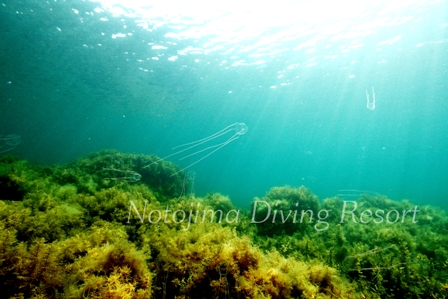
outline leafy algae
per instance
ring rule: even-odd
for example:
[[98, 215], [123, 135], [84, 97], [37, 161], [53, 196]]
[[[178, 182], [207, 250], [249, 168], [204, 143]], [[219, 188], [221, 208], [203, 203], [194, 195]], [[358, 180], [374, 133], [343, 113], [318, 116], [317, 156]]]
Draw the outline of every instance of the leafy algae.
[[[191, 224], [188, 228], [179, 221], [180, 213], [167, 222], [143, 223], [136, 216], [129, 221], [130, 200], [140, 209], [146, 203], [146, 209], [164, 211], [167, 205], [172, 209], [201, 213], [210, 210], [221, 210], [225, 213], [236, 209], [229, 198], [217, 193], [200, 198], [182, 195], [183, 174], [176, 165], [162, 160], [146, 168], [142, 168], [159, 158], [152, 156], [136, 155], [107, 150], [88, 155], [67, 165], [40, 167], [9, 156], [0, 159], [0, 190], [8, 190], [2, 194], [0, 204], [0, 287], [5, 298], [446, 298], [448, 286], [448, 219], [442, 210], [427, 206], [421, 207], [415, 223], [410, 217], [395, 223], [362, 222], [364, 210], [387, 210], [408, 211], [415, 206], [407, 201], [393, 201], [384, 196], [361, 196], [357, 201], [358, 209], [351, 215], [356, 221], [340, 222], [344, 201], [336, 197], [326, 199], [321, 202], [305, 187], [273, 187], [262, 200], [279, 209], [300, 208], [309, 211], [299, 223], [265, 221], [257, 223], [251, 221], [251, 211], [243, 212], [238, 221], [226, 222], [211, 217]], [[139, 172], [142, 176], [140, 181], [132, 182], [105, 179], [100, 173], [105, 168]], [[324, 209], [331, 211], [326, 219], [330, 226], [324, 230], [316, 230], [311, 218]], [[262, 207], [255, 216], [264, 218]]]

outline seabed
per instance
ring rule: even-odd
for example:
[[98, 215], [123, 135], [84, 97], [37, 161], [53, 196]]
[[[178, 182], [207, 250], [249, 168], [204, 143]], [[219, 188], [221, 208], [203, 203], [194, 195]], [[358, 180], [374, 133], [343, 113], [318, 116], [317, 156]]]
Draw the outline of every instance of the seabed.
[[365, 194], [349, 200], [336, 197], [319, 200], [306, 186], [292, 187], [288, 186], [272, 187], [263, 198], [255, 198], [247, 211], [235, 207], [227, 196], [216, 193], [197, 198], [187, 187], [193, 184], [194, 177], [186, 175], [179, 166], [154, 156], [137, 155], [106, 150], [90, 154], [66, 165], [40, 166], [9, 156], [0, 157], [0, 286], [3, 298], [446, 298], [448, 294], [448, 221], [445, 212], [435, 207], [416, 205], [406, 200], [396, 201], [379, 194]]

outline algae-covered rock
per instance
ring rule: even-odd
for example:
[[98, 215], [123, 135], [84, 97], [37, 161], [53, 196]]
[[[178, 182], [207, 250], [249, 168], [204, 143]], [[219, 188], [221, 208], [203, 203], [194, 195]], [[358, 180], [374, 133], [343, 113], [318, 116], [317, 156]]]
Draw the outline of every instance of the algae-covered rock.
[[108, 150], [88, 155], [70, 164], [41, 167], [13, 157], [0, 158], [0, 224], [0, 288], [4, 298], [446, 298], [448, 288], [448, 218], [442, 210], [428, 206], [417, 207], [409, 201], [395, 201], [383, 195], [363, 195], [357, 200], [347, 201], [334, 197], [320, 201], [305, 187], [274, 187], [261, 199], [256, 198], [250, 211], [242, 211], [233, 205], [229, 197], [214, 192], [201, 198], [185, 194], [185, 177], [175, 165], [151, 156], [128, 154]]
[[283, 187], [274, 187], [261, 199], [256, 198], [252, 204], [252, 222], [257, 225], [259, 235], [264, 235], [268, 236], [279, 235], [283, 233], [290, 235], [299, 230], [303, 231], [309, 228], [308, 223], [312, 223], [318, 211], [318, 201], [316, 196], [303, 186], [296, 188], [288, 186]]
[[86, 193], [91, 193], [115, 186], [120, 186], [125, 188], [126, 183], [144, 183], [156, 193], [161, 200], [178, 197], [181, 193], [183, 181], [183, 172], [179, 172], [180, 168], [171, 162], [162, 160], [156, 156], [129, 154], [121, 153], [115, 150], [104, 150], [98, 152], [92, 153], [67, 165], [57, 167], [54, 172], [53, 178], [59, 185], [71, 184], [76, 185], [81, 192]]
[[147, 241], [153, 252], [159, 252], [153, 264], [153, 271], [165, 276], [166, 280], [157, 282], [158, 287], [156, 290], [157, 298], [175, 298], [180, 296], [190, 298], [209, 298], [213, 297], [222, 298], [333, 298], [357, 298], [357, 294], [351, 294], [350, 285], [347, 281], [339, 276], [337, 270], [316, 261], [312, 264], [297, 261], [291, 258], [287, 259], [275, 251], [264, 253], [252, 244], [248, 237], [240, 236], [233, 230], [214, 223], [195, 224], [187, 231], [178, 231], [167, 226], [161, 225], [155, 229], [146, 230], [143, 234], [147, 236]]

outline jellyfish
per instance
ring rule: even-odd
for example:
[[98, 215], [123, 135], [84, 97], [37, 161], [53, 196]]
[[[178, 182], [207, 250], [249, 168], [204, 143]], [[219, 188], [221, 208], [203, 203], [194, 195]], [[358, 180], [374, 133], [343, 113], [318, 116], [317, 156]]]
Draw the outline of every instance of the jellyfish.
[[134, 171], [130, 170], [122, 170], [111, 168], [103, 168], [103, 171], [109, 171], [109, 173], [113, 176], [105, 179], [108, 180], [122, 181], [131, 182], [136, 182], [140, 180], [142, 176], [138, 173]]
[[[189, 191], [188, 196], [189, 197], [193, 197], [195, 196], [194, 189], [194, 182], [196, 174], [195, 172], [185, 172], [182, 185], [182, 188], [179, 195], [178, 199], [181, 199], [182, 197], [187, 196], [187, 191]], [[187, 186], [188, 183], [190, 183], [190, 187]]]
[[370, 99], [368, 91], [366, 90], [367, 107], [368, 109], [373, 110], [375, 109], [375, 104], [376, 100], [374, 88], [372, 85], [372, 96], [373, 100], [374, 101], [370, 102]]
[[378, 193], [371, 191], [366, 190], [348, 189], [341, 189], [343, 190], [338, 190], [338, 193], [335, 195], [338, 197], [344, 199], [358, 198], [364, 195], [371, 196], [373, 197], [378, 195]]
[[196, 173], [193, 170], [192, 172], [188, 172], [187, 175], [189, 178], [191, 183], [189, 191], [189, 195], [194, 197], [195, 195], [195, 191], [194, 186]]
[[[180, 161], [199, 154], [205, 152], [206, 154], [201, 157], [197, 160], [173, 174], [170, 176], [173, 176], [191, 167], [200, 162], [211, 155], [224, 147], [233, 141], [237, 140], [240, 136], [245, 134], [248, 130], [248, 126], [244, 123], [234, 123], [215, 133], [207, 137], [194, 141], [176, 146], [177, 147], [171, 148], [174, 150], [178, 150], [176, 152], [159, 159], [144, 167], [144, 169], [160, 161], [165, 159], [176, 155], [184, 154], [186, 155], [178, 159]], [[214, 140], [222, 136], [227, 136], [228, 138], [222, 142], [216, 140]], [[202, 145], [205, 147], [201, 149], [197, 147]]]
[[9, 135], [5, 135], [7, 136], [0, 135], [0, 153], [8, 152], [8, 151], [12, 150], [18, 145], [21, 143], [21, 135], [11, 134]]

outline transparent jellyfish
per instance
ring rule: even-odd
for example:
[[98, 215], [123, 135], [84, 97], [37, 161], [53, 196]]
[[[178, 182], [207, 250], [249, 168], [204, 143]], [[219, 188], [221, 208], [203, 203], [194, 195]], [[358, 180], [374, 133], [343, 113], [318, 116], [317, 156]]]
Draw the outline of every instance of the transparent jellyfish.
[[[182, 187], [180, 194], [178, 198], [179, 199], [183, 197], [188, 195], [188, 197], [195, 197], [194, 184], [196, 173], [194, 172], [186, 172], [184, 175]], [[187, 185], [190, 184], [190, 186]]]
[[[170, 176], [173, 176], [182, 171], [189, 168], [198, 163], [237, 139], [248, 131], [248, 126], [244, 123], [234, 123], [215, 133], [207, 137], [191, 142], [179, 145], [173, 148], [173, 150], [179, 149], [176, 152], [159, 159], [150, 164], [145, 166], [144, 169], [160, 161], [173, 156], [182, 154], [186, 155], [178, 159], [180, 161], [199, 154], [205, 152], [206, 154], [201, 157], [187, 166], [175, 173]], [[224, 141], [220, 137], [223, 135]], [[200, 146], [204, 146], [201, 150]]]
[[9, 135], [0, 135], [0, 153], [2, 153], [10, 151], [17, 147], [21, 142], [21, 135], [11, 134]]
[[189, 191], [189, 195], [194, 197], [195, 195], [195, 191], [194, 186], [195, 182], [196, 172], [192, 171], [191, 172], [187, 172], [189, 173], [187, 174], [189, 178], [191, 183], [190, 186]]
[[102, 172], [107, 172], [107, 176], [111, 176], [103, 179], [110, 180], [121, 181], [132, 182], [136, 182], [140, 180], [142, 176], [138, 173], [134, 171], [130, 170], [122, 170], [111, 168], [103, 168]]
[[373, 100], [371, 103], [370, 98], [368, 91], [366, 89], [366, 93], [367, 107], [368, 109], [373, 110], [375, 109], [376, 98], [374, 88], [372, 85], [372, 96]]
[[376, 192], [371, 191], [367, 190], [349, 189], [342, 189], [337, 191], [339, 192], [335, 195], [338, 197], [342, 199], [351, 199], [358, 198], [362, 196], [370, 196], [375, 197], [373, 196], [378, 196], [378, 193]]

